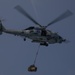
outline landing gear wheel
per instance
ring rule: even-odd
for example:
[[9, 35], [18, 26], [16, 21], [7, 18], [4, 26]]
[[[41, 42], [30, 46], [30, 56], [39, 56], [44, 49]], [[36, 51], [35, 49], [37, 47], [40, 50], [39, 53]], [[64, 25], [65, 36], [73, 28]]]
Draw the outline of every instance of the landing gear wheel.
[[26, 41], [26, 38], [24, 38], [24, 41]]
[[49, 46], [47, 45], [49, 44], [45, 43], [46, 46]]
[[44, 43], [40, 43], [40, 45], [48, 46], [48, 45], [45, 41]]

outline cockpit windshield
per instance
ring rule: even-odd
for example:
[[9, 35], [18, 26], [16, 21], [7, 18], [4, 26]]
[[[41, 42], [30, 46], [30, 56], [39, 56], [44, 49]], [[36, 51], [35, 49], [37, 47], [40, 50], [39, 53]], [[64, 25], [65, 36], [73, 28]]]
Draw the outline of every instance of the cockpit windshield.
[[24, 30], [31, 30], [35, 28], [33, 27], [29, 27]]

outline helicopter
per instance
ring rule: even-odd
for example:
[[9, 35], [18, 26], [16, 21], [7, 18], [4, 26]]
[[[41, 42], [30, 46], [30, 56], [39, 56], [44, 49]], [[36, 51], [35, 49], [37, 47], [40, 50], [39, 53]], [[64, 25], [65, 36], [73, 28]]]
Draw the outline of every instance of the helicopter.
[[32, 21], [37, 27], [33, 26], [31, 26], [25, 29], [21, 30], [16, 30], [6, 29], [3, 25], [1, 19], [0, 22], [0, 34], [4, 33], [2, 32], [7, 33], [15, 35], [24, 37], [24, 41], [26, 41], [26, 38], [31, 39], [31, 43], [32, 42], [38, 43], [43, 46], [49, 46], [47, 45], [52, 44], [66, 42], [67, 40], [62, 37], [57, 33], [55, 33], [47, 29], [47, 27], [48, 27], [53, 24], [66, 18], [74, 14], [69, 10], [66, 11], [59, 16], [51, 22], [45, 26], [43, 26], [40, 24], [29, 15], [20, 5], [18, 5], [15, 7], [13, 8], [15, 9], [23, 15]]

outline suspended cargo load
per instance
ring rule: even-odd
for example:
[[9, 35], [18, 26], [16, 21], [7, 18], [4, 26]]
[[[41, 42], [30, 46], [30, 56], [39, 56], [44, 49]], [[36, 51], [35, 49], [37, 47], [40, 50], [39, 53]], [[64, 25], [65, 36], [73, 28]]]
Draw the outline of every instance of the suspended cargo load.
[[37, 67], [35, 65], [31, 65], [28, 67], [28, 71], [32, 72], [36, 72], [37, 71]]

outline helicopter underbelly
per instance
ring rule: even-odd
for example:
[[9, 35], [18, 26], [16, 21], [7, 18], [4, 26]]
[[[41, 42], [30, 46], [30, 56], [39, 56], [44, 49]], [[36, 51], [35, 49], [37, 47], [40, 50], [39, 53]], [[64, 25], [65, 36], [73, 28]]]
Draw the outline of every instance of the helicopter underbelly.
[[50, 44], [53, 44], [57, 42], [53, 39], [49, 39], [51, 38], [47, 39], [49, 38], [45, 36], [30, 36], [29, 39], [32, 39], [32, 42], [41, 43], [46, 42]]
[[42, 36], [35, 36], [30, 38], [33, 39], [31, 40], [38, 42], [47, 42], [47, 41], [46, 37]]

